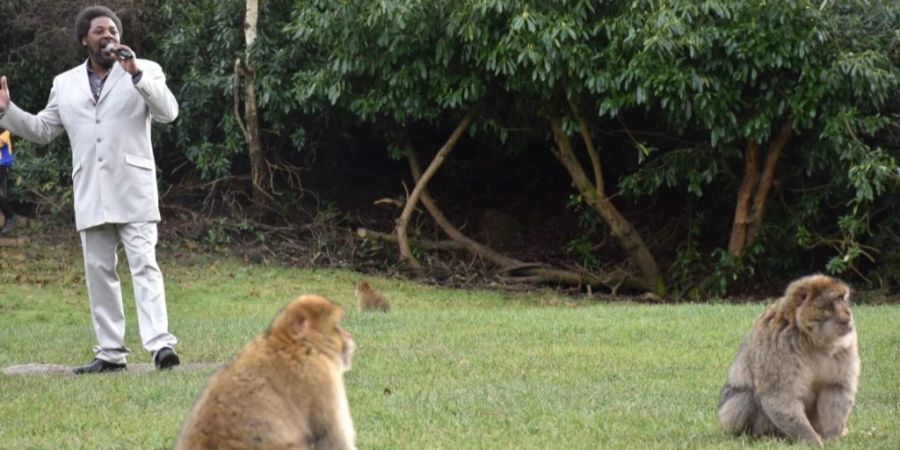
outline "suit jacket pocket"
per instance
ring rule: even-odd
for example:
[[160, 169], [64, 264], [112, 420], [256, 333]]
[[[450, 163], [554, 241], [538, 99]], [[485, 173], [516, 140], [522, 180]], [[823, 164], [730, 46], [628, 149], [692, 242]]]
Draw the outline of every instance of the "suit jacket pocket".
[[148, 158], [144, 158], [129, 154], [125, 154], [125, 160], [126, 164], [136, 167], [148, 170], [154, 170], [155, 166], [154, 161]]

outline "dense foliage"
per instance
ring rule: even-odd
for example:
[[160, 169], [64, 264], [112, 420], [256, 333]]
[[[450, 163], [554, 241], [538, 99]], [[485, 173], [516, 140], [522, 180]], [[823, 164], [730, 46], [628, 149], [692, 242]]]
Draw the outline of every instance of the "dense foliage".
[[[675, 292], [724, 292], [733, 286], [824, 270], [876, 288], [900, 284], [900, 215], [895, 205], [900, 184], [900, 5], [892, 0], [814, 1], [639, 0], [627, 1], [561, 0], [393, 0], [354, 2], [269, 0], [261, 2], [258, 39], [250, 52], [254, 59], [263, 144], [271, 161], [315, 167], [316, 155], [347, 153], [346, 157], [372, 159], [402, 158], [406, 138], [428, 159], [470, 110], [479, 111], [467, 131], [466, 147], [484, 150], [462, 154], [470, 166], [487, 165], [493, 148], [503, 149], [506, 174], [532, 173], [535, 165], [558, 179], [551, 186], [575, 185], [568, 191], [570, 211], [585, 228], [567, 246], [573, 263], [595, 271], [614, 263], [641, 268], [633, 237], [642, 236], [652, 261]], [[161, 63], [181, 104], [181, 117], [174, 126], [160, 127], [154, 136], [165, 183], [248, 175], [246, 149], [235, 114], [234, 62], [243, 55], [243, 0], [107, 2], [124, 13], [125, 37], [142, 54]], [[81, 2], [1, 1], [0, 6], [1, 73], [9, 77], [14, 101], [32, 112], [41, 108], [52, 75], [84, 58], [67, 30]], [[64, 211], [68, 165], [63, 141], [36, 152], [22, 142], [15, 195], [23, 202]], [[756, 230], [740, 235], [741, 194], [749, 185], [764, 187], [748, 198], [748, 217], [760, 220]], [[563, 170], [560, 139], [569, 139], [586, 176], [581, 185], [572, 164]], [[617, 237], [621, 253], [600, 245], [607, 233]], [[757, 147], [761, 164], [758, 173], [746, 162]], [[532, 210], [525, 226], [551, 220]], [[485, 178], [510, 176], [487, 170], [476, 172]]]

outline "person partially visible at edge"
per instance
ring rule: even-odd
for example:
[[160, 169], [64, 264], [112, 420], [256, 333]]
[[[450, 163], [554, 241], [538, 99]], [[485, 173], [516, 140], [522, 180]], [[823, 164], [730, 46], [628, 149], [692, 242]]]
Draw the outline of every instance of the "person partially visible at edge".
[[169, 369], [181, 363], [174, 349], [178, 339], [169, 332], [163, 278], [156, 258], [157, 224], [160, 219], [155, 161], [151, 145], [151, 120], [166, 123], [174, 121], [178, 114], [178, 103], [167, 86], [162, 68], [153, 61], [135, 58], [132, 50], [120, 42], [122, 29], [120, 20], [112, 10], [101, 6], [91, 6], [82, 10], [74, 22], [76, 38], [86, 51], [87, 61], [55, 77], [46, 107], [35, 115], [20, 109], [11, 99], [6, 76], [0, 77], [0, 125], [15, 134], [38, 144], [46, 144], [65, 131], [71, 143], [75, 220], [81, 240], [92, 322], [97, 341], [92, 363], [74, 369], [75, 374], [98, 373], [126, 369], [125, 320], [120, 282], [116, 271], [118, 243], [123, 246], [132, 277], [140, 335], [144, 348], [151, 353], [153, 362], [158, 369]]
[[10, 134], [8, 130], [4, 130], [0, 135], [0, 212], [4, 217], [4, 223], [2, 229], [0, 229], [0, 235], [8, 235], [13, 229], [17, 221], [17, 217], [7, 200], [7, 185], [10, 171], [14, 160], [12, 143]]

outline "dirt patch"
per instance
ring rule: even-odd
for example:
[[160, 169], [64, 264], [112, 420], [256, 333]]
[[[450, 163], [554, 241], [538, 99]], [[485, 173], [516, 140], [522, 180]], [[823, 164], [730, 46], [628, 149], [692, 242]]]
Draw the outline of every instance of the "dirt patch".
[[[72, 371], [75, 367], [56, 364], [34, 363], [27, 363], [29, 364], [17, 365], [8, 367], [3, 370], [4, 374], [9, 376], [28, 375], [45, 375], [76, 376]], [[182, 371], [194, 371], [216, 369], [222, 366], [222, 363], [204, 363], [188, 363], [180, 365], [170, 370], [177, 372]], [[129, 364], [125, 370], [117, 373], [148, 373], [156, 370], [152, 364], [144, 363], [142, 364]]]

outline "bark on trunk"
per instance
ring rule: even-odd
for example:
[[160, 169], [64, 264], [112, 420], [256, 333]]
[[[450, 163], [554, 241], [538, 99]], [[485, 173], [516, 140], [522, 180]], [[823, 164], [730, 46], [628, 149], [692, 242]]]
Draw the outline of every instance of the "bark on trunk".
[[605, 182], [602, 172], [602, 168], [598, 152], [594, 144], [587, 121], [582, 116], [575, 102], [570, 97], [567, 98], [570, 109], [578, 122], [582, 139], [585, 144], [586, 151], [590, 159], [594, 176], [595, 193], [598, 198], [605, 197]]
[[747, 234], [750, 218], [750, 208], [751, 200], [756, 189], [758, 177], [758, 163], [759, 151], [758, 144], [752, 139], [747, 141], [744, 158], [744, 172], [742, 181], [738, 191], [732, 231], [729, 244], [729, 253], [736, 257], [741, 255], [747, 241]]
[[396, 221], [396, 229], [401, 257], [411, 268], [421, 270], [422, 266], [412, 253], [408, 242], [407, 233], [408, 223], [413, 211], [428, 183], [443, 163], [447, 155], [451, 152], [478, 112], [479, 104], [471, 108], [465, 115], [429, 165], [422, 177], [418, 179], [414, 188], [407, 199], [403, 211]]
[[[260, 137], [257, 101], [255, 90], [255, 65], [251, 57], [251, 50], [257, 36], [257, 30], [259, 6], [258, 0], [247, 0], [244, 25], [245, 45], [245, 57], [243, 63], [239, 57], [235, 62], [235, 114], [247, 145], [253, 191], [253, 199], [257, 204], [266, 205], [271, 198], [269, 191], [270, 185], [268, 165]], [[244, 113], [242, 118], [239, 112], [240, 90], [243, 86]]]
[[788, 120], [783, 123], [777, 136], [770, 143], [766, 151], [766, 156], [761, 175], [758, 168], [759, 162], [759, 146], [755, 141], [748, 140], [745, 152], [745, 166], [743, 178], [737, 197], [733, 227], [729, 242], [729, 253], [734, 257], [741, 257], [747, 248], [753, 244], [758, 236], [763, 221], [768, 195], [774, 182], [774, 174], [784, 148], [792, 137], [792, 122]]
[[[563, 130], [561, 117], [555, 116], [549, 119], [556, 143], [554, 154], [569, 173], [576, 188], [588, 204], [604, 221], [610, 228], [612, 234], [630, 257], [640, 273], [646, 289], [661, 296], [665, 295], [665, 284], [659, 272], [656, 262], [642, 238], [630, 223], [617, 209], [604, 194], [604, 186], [600, 185], [602, 177], [595, 173], [596, 184], [590, 180], [574, 152], [570, 138]], [[588, 152], [593, 154], [591, 158], [595, 172], [599, 172], [600, 168], [596, 150], [589, 139], [584, 140]], [[589, 136], [586, 123], [573, 108], [580, 125], [583, 139], [585, 135]]]

